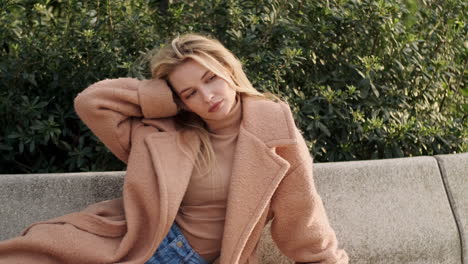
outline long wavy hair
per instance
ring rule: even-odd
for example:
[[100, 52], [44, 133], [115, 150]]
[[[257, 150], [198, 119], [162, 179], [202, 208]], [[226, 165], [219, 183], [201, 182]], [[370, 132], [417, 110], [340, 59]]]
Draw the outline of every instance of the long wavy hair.
[[[236, 90], [236, 96], [241, 94], [276, 101], [281, 100], [272, 93], [261, 93], [254, 88], [243, 70], [240, 60], [219, 42], [219, 41], [212, 37], [194, 33], [190, 33], [176, 37], [161, 47], [150, 52], [150, 67], [152, 78], [157, 78], [164, 79], [175, 94], [174, 98], [180, 110], [178, 114], [174, 117], [176, 124], [180, 129], [179, 137], [177, 139], [178, 144], [185, 154], [191, 158], [200, 174], [207, 175], [215, 172], [216, 166], [216, 160], [206, 125], [202, 118], [192, 112], [184, 110], [186, 107], [171, 85], [168, 76], [175, 68], [190, 59], [194, 60], [226, 81], [232, 89]], [[193, 136], [198, 137], [199, 141], [186, 140]]]

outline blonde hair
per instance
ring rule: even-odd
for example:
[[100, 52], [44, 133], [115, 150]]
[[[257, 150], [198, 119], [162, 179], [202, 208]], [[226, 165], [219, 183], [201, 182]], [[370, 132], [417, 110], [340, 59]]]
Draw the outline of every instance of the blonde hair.
[[[222, 78], [236, 91], [236, 94], [244, 94], [250, 96], [277, 101], [281, 99], [270, 93], [262, 93], [256, 90], [251, 84], [242, 68], [241, 62], [227, 49], [217, 40], [208, 36], [192, 33], [176, 37], [170, 42], [158, 49], [151, 51], [150, 67], [151, 73], [153, 78], [165, 79], [171, 87], [168, 77], [171, 72], [178, 66], [186, 62], [187, 60], [192, 59]], [[216, 166], [216, 160], [207, 129], [203, 119], [191, 112], [187, 111], [180, 111], [175, 117], [176, 124], [181, 127], [181, 133], [177, 140], [180, 148], [195, 162], [195, 167], [201, 175], [213, 173]], [[194, 145], [189, 145], [187, 138], [197, 136], [200, 140]], [[180, 109], [184, 104], [177, 94], [173, 91], [176, 96], [174, 97]]]

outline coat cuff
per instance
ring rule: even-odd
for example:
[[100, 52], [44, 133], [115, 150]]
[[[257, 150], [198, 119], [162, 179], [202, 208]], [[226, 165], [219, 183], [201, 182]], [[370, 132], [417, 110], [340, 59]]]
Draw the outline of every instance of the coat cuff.
[[177, 114], [178, 108], [175, 102], [174, 103], [173, 93], [165, 81], [160, 79], [141, 80], [138, 89], [138, 93], [139, 101], [142, 111], [144, 118], [163, 118], [173, 116]]

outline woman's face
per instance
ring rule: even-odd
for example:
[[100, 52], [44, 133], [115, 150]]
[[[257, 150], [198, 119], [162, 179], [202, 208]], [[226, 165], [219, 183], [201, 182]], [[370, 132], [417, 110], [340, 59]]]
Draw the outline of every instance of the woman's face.
[[205, 120], [220, 120], [226, 116], [231, 110], [235, 103], [236, 91], [223, 79], [219, 77], [193, 59], [190, 59], [185, 62], [174, 69], [168, 76], [170, 82], [175, 91], [186, 107], [186, 109], [193, 112]]

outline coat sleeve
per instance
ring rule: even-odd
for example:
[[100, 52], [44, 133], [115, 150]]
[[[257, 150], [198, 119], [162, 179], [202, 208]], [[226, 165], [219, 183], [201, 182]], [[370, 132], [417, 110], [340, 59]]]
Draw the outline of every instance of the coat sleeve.
[[347, 253], [343, 250], [338, 248], [338, 242], [334, 231], [330, 225], [321, 198], [317, 192], [314, 183], [312, 172], [312, 160], [304, 140], [300, 132], [296, 129], [298, 145], [291, 150], [286, 155], [296, 161], [278, 187], [272, 199], [271, 207], [273, 211], [273, 218], [271, 228], [272, 239], [274, 240], [281, 252], [298, 263], [341, 264], [345, 264], [349, 262]]
[[141, 81], [137, 79], [129, 78], [120, 78], [116, 79], [106, 79], [93, 84], [85, 89], [76, 96], [74, 100], [74, 107], [76, 112], [80, 118], [89, 128], [111, 151], [114, 155], [127, 164], [131, 143], [131, 128], [133, 123], [142, 118], [160, 118], [172, 116], [177, 113], [177, 107], [173, 99], [171, 90], [163, 80], [155, 79]]

